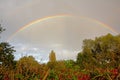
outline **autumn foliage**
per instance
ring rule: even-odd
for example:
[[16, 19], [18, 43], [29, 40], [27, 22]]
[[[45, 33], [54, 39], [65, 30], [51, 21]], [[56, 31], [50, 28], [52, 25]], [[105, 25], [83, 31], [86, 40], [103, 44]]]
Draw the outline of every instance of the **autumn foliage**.
[[53, 51], [51, 51], [49, 58], [50, 58], [48, 63], [38, 63], [33, 56], [25, 56], [18, 60], [19, 61], [14, 61], [14, 64], [11, 65], [15, 67], [11, 67], [13, 68], [6, 67], [1, 64], [0, 65], [0, 80], [120, 80], [120, 35], [114, 36], [110, 34], [107, 34], [107, 35], [95, 38], [94, 40], [90, 39], [85, 39], [83, 42], [83, 49], [78, 55], [76, 58], [76, 61], [70, 60], [65, 60], [57, 61], [56, 59], [55, 52]]

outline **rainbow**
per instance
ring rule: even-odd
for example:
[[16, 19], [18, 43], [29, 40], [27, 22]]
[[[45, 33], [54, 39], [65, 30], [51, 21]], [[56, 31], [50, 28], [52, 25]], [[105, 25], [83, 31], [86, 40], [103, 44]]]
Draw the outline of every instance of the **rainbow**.
[[[67, 14], [63, 14], [61, 15], [49, 16], [38, 19], [31, 22], [24, 26], [19, 29], [8, 38], [7, 41], [11, 40], [11, 38], [12, 38], [18, 33], [26, 29], [32, 25], [36, 24], [36, 23], [45, 21], [50, 19], [64, 17], [75, 17], [75, 16]], [[89, 18], [82, 16], [83, 17], [79, 17], [81, 18], [92, 21], [98, 24], [103, 26], [103, 27], [108, 29], [112, 31], [113, 33], [118, 34], [118, 32], [109, 26], [97, 20]], [[77, 15], [76, 17], [78, 17]]]

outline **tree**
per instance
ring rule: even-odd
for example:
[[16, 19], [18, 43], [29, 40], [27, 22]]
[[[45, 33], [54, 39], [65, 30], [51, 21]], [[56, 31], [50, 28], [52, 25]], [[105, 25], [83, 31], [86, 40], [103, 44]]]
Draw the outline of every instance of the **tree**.
[[12, 65], [14, 60], [14, 57], [13, 52], [15, 52], [15, 49], [14, 51], [13, 47], [10, 46], [9, 43], [3, 42], [1, 43], [0, 44], [0, 63], [1, 61], [3, 65], [8, 66]]
[[81, 67], [79, 68], [84, 69], [84, 65], [83, 62], [85, 58], [84, 57], [82, 53], [78, 53], [77, 58], [77, 64]]
[[66, 67], [71, 69], [75, 67], [75, 62], [72, 60], [65, 60], [64, 63]]
[[55, 69], [57, 63], [56, 62], [56, 56], [54, 51], [52, 50], [49, 56], [49, 62], [47, 64], [50, 69]]
[[83, 42], [83, 50], [82, 52], [78, 54], [77, 59], [77, 63], [81, 64], [82, 62], [82, 65], [84, 61], [84, 64], [88, 64], [89, 65], [93, 63], [95, 63], [92, 65], [97, 64], [94, 66], [98, 65], [98, 66], [102, 65], [107, 66], [107, 64], [112, 64], [111, 66], [115, 65], [118, 66], [120, 65], [118, 65], [120, 62], [120, 35], [114, 36], [110, 34], [107, 34], [107, 35], [99, 37], [96, 37], [95, 40], [87, 39], [86, 38]]
[[[0, 62], [2, 62], [2, 66], [3, 65], [7, 67], [9, 66], [9, 67], [13, 65], [14, 61], [14, 57], [13, 53], [16, 51], [12, 48], [15, 48], [13, 47], [8, 43], [6, 42], [0, 42]], [[2, 33], [5, 29], [2, 28], [0, 24], [0, 33]]]
[[38, 75], [41, 71], [42, 73], [42, 70], [40, 64], [35, 60], [33, 56], [27, 56], [29, 57], [25, 56], [23, 57], [17, 62], [16, 67], [16, 71], [19, 75], [26, 76], [27, 76], [27, 79], [24, 80], [27, 80], [31, 78], [32, 80], [34, 76], [32, 75]]
[[56, 56], [54, 51], [52, 50], [49, 56], [49, 62], [55, 62], [56, 60]]

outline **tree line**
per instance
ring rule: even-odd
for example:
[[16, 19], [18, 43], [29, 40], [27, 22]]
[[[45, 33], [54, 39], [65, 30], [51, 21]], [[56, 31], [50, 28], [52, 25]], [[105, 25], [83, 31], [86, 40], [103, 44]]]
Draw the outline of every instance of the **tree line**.
[[[0, 42], [0, 80], [119, 80], [120, 78], [120, 35], [116, 35], [108, 34], [100, 37], [96, 37], [95, 39], [87, 39], [83, 40], [83, 42], [82, 51], [78, 53], [77, 58], [76, 56], [76, 61], [72, 60], [60, 60], [58, 61], [57, 62], [55, 54], [57, 54], [52, 50], [49, 57], [49, 62], [45, 63], [38, 63], [33, 56], [25, 56], [21, 58], [17, 61], [14, 60], [14, 56], [13, 54], [15, 51], [13, 46], [6, 42]], [[0, 33], [1, 33], [6, 29], [3, 29], [0, 25]]]

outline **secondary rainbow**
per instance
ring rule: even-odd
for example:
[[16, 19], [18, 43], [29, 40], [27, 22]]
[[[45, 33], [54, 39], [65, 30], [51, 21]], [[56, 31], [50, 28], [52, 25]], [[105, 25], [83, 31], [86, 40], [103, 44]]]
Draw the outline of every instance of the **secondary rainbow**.
[[[32, 25], [36, 24], [36, 23], [45, 21], [50, 19], [64, 17], [78, 17], [76, 16], [75, 16], [67, 14], [63, 14], [61, 15], [49, 16], [35, 20], [22, 27], [19, 29], [9, 37], [7, 41], [11, 40], [18, 32], [20, 32], [29, 27]], [[83, 18], [94, 22], [100, 25], [101, 25], [106, 28], [112, 31], [113, 33], [118, 34], [118, 32], [109, 26], [97, 20], [89, 18], [82, 16], [79, 18]]]

